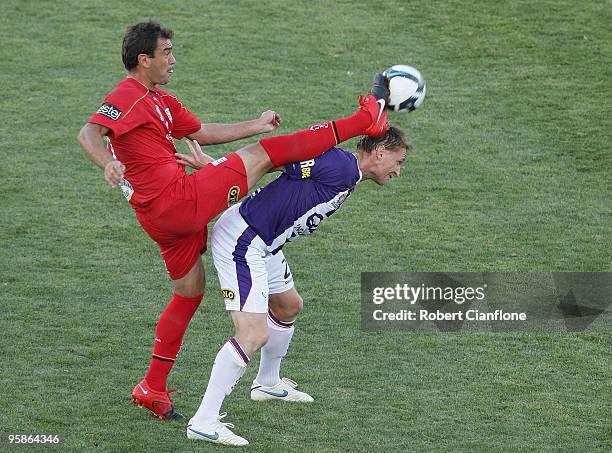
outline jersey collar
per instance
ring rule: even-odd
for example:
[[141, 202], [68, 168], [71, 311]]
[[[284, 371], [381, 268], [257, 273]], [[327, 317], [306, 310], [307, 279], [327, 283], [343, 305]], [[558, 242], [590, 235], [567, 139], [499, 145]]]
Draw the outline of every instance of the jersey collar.
[[155, 90], [147, 88], [147, 87], [136, 79], [132, 77], [128, 76], [126, 76], [126, 81], [131, 84], [138, 87], [143, 90], [143, 95], [145, 91], [154, 94], [158, 94]]

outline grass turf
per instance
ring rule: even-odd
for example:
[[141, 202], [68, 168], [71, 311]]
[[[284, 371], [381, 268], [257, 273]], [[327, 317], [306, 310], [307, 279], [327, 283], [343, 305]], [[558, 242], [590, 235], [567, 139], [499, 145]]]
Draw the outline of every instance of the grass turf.
[[[104, 96], [123, 76], [119, 46], [125, 24], [154, 17], [175, 30], [177, 70], [168, 88], [205, 121], [232, 122], [254, 117], [267, 108], [277, 109], [285, 120], [279, 134], [349, 113], [375, 71], [396, 63], [413, 64], [428, 80], [428, 97], [419, 111], [390, 118], [411, 135], [417, 151], [407, 159], [402, 176], [385, 188], [363, 183], [340, 212], [322, 226], [315, 236], [288, 246], [285, 251], [306, 304], [283, 371], [318, 400], [310, 407], [252, 404], [246, 390], [257, 369], [255, 362], [224, 406], [253, 451], [601, 451], [612, 449], [610, 425], [611, 334], [456, 334], [362, 333], [359, 329], [359, 273], [367, 271], [610, 271], [612, 88], [610, 65], [612, 54], [612, 2], [527, 1], [425, 2], [388, 1], [378, 5], [367, 1], [305, 2], [168, 2], [152, 7], [147, 2], [5, 1], [0, 21], [4, 61], [0, 145], [5, 162], [0, 171], [1, 225], [0, 280], [2, 347], [0, 431], [6, 432], [52, 432], [64, 437], [63, 449], [74, 451], [190, 451], [212, 447], [186, 441], [183, 425], [158, 423], [130, 406], [129, 392], [146, 370], [156, 319], [169, 297], [169, 284], [154, 244], [144, 235], [118, 191], [106, 187], [100, 171], [89, 164], [75, 141], [76, 133]], [[170, 384], [178, 386], [177, 405], [190, 416], [197, 408], [216, 351], [231, 333], [212, 266], [208, 265], [208, 296], [190, 328]], [[236, 144], [208, 148], [219, 156], [236, 148]]]

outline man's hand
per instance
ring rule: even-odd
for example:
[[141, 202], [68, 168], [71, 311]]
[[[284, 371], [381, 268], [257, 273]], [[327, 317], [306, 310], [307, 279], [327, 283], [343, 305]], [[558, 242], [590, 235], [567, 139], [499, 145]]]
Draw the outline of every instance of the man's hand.
[[202, 152], [202, 150], [198, 142], [194, 141], [186, 140], [186, 144], [189, 149], [191, 153], [191, 156], [189, 155], [179, 153], [175, 153], [175, 157], [177, 158], [179, 164], [188, 166], [195, 169], [199, 169], [206, 165], [214, 160], [212, 157]]
[[118, 186], [123, 175], [125, 170], [125, 166], [121, 162], [117, 160], [111, 160], [105, 165], [104, 169], [104, 173], [106, 181], [112, 186]]
[[282, 120], [279, 114], [274, 111], [268, 110], [261, 114], [259, 120], [261, 124], [261, 132], [259, 133], [264, 133], [272, 131], [278, 127], [281, 124]]

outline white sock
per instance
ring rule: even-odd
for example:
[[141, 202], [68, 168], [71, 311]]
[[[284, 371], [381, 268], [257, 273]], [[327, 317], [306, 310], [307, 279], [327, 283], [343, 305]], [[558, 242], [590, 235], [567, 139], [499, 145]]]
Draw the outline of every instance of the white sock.
[[286, 354], [294, 332], [294, 328], [293, 323], [286, 323], [278, 320], [269, 313], [267, 320], [269, 338], [267, 342], [261, 349], [261, 355], [259, 371], [256, 379], [259, 384], [270, 387], [280, 383], [280, 372], [281, 360]]
[[215, 359], [206, 391], [198, 410], [192, 418], [192, 422], [200, 426], [204, 426], [217, 420], [221, 406], [225, 397], [231, 393], [234, 387], [245, 372], [249, 359], [244, 352], [236, 340], [232, 337], [219, 351]]

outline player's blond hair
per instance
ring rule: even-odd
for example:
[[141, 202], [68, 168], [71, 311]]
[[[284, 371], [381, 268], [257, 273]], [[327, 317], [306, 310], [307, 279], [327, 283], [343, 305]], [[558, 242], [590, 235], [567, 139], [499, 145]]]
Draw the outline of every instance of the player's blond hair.
[[382, 145], [385, 149], [392, 150], [401, 150], [405, 149], [407, 153], [413, 150], [413, 146], [407, 139], [403, 131], [397, 127], [390, 125], [389, 129], [382, 137], [375, 137], [365, 136], [361, 138], [357, 145], [357, 149], [369, 153], [373, 151], [377, 146]]

